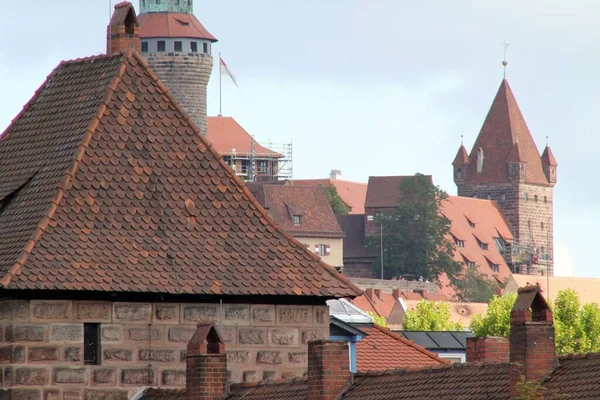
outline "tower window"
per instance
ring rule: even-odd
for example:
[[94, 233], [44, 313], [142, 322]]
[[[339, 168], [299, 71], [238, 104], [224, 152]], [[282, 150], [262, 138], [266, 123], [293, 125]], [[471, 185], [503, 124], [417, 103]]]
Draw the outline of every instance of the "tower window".
[[543, 230], [544, 228], [544, 224], [542, 221], [540, 224], [541, 229]]
[[190, 45], [191, 52], [197, 53], [198, 51], [198, 43], [193, 41], [192, 41]]
[[482, 148], [478, 148], [477, 155], [477, 173], [481, 173], [483, 168], [484, 156], [483, 150]]
[[100, 324], [96, 323], [84, 323], [84, 364], [89, 365], [100, 365], [100, 336], [99, 332], [100, 328]]
[[544, 196], [544, 203], [547, 203], [547, 196]]
[[210, 53], [208, 51], [208, 43], [203, 43], [203, 52], [206, 54]]
[[182, 42], [180, 41], [175, 41], [174, 44], [174, 48], [175, 52], [182, 52]]
[[504, 193], [502, 193], [501, 198], [502, 201], [505, 201], [506, 199], [506, 194]]
[[142, 53], [144, 53], [148, 52], [148, 42], [144, 41], [142, 42], [141, 43], [141, 49]]
[[538, 200], [538, 196], [536, 195], [534, 195], [534, 201], [537, 202]]
[[526, 192], [524, 195], [524, 200], [528, 201], [526, 200], [528, 200], [528, 195]]
[[155, 0], [155, 4], [161, 4], [161, 0]]
[[160, 52], [165, 52], [166, 50], [166, 42], [164, 41], [158, 41], [157, 44], [157, 50]]

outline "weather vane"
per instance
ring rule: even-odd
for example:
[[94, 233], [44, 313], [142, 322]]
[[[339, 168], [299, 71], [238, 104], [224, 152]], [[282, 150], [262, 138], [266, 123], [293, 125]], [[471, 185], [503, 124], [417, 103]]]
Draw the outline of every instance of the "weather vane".
[[504, 57], [502, 63], [504, 69], [503, 73], [505, 79], [506, 76], [506, 67], [508, 63], [507, 64], [506, 57], [506, 53], [509, 46], [509, 44], [504, 41], [500, 44], [503, 46], [504, 53]]

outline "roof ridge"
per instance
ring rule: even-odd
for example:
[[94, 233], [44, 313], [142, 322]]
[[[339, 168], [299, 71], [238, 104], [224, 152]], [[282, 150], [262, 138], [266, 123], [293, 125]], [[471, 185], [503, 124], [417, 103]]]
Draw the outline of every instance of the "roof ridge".
[[349, 279], [335, 271], [335, 269], [327, 264], [317, 255], [307, 250], [303, 244], [282, 228], [270, 217], [268, 213], [255, 198], [245, 184], [237, 174], [232, 174], [230, 168], [204, 134], [203, 134], [180, 104], [175, 99], [171, 94], [168, 88], [150, 68], [148, 62], [143, 59], [140, 54], [132, 50], [128, 50], [126, 54], [132, 54], [161, 89], [164, 90], [164, 95], [168, 97], [173, 103], [177, 110], [182, 113], [184, 120], [188, 121], [191, 128], [199, 137], [201, 141], [213, 155], [217, 161], [223, 166], [226, 174], [237, 183], [242, 192], [248, 197], [250, 204], [254, 205], [261, 214], [273, 228], [280, 232], [287, 240], [294, 244], [296, 250], [302, 250], [316, 261], [327, 272], [332, 276], [345, 284], [359, 296], [363, 291], [353, 284]]
[[404, 368], [398, 368], [385, 370], [367, 371], [359, 371], [354, 374], [355, 377], [370, 377], [390, 375], [398, 375], [425, 372], [431, 372], [440, 370], [461, 369], [469, 369], [494, 368], [505, 367], [511, 364], [507, 363], [486, 363], [478, 362], [456, 363], [447, 362], [449, 363], [437, 365], [432, 365], [414, 369]]
[[401, 335], [394, 332], [389, 329], [377, 324], [378, 323], [373, 323], [373, 327], [377, 329], [391, 337], [400, 341], [408, 345], [435, 360], [440, 361], [444, 364], [450, 363], [449, 361], [441, 358], [436, 354], [428, 350], [424, 347], [415, 343], [415, 342], [406, 338]]
[[236, 383], [232, 384], [232, 389], [244, 389], [261, 387], [270, 386], [277, 386], [290, 385], [298, 383], [306, 383], [308, 378], [302, 377], [297, 377], [295, 378], [284, 379], [272, 380], [266, 380], [255, 382], [246, 382]]
[[[5, 287], [9, 285], [13, 276], [17, 275], [25, 264], [30, 254], [38, 240], [42, 237], [55, 213], [62, 198], [65, 192], [69, 189], [69, 185], [79, 166], [79, 164], [106, 109], [108, 104], [111, 100], [111, 95], [113, 94], [126, 70], [124, 63], [130, 53], [120, 53], [121, 60], [118, 69], [106, 88], [103, 96], [100, 100], [96, 112], [92, 117], [87, 127], [73, 158], [71, 166], [64, 174], [58, 186], [58, 189], [54, 197], [50, 201], [49, 205], [33, 233], [26, 243], [22, 252], [13, 265], [4, 276], [0, 280], [0, 285]], [[34, 96], [47, 84], [56, 72], [65, 66], [80, 62], [87, 60], [78, 59], [73, 62], [61, 62], [48, 77], [44, 84], [38, 90]], [[111, 55], [105, 58], [115, 57], [115, 55]]]

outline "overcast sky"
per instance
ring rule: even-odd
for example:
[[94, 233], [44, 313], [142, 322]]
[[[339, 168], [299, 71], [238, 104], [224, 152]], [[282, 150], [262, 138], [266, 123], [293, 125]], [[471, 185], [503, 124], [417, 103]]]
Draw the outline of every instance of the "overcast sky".
[[[471, 148], [502, 79], [502, 41], [509, 42], [507, 77], [541, 152], [547, 135], [558, 162], [558, 183], [555, 189], [555, 253], [557, 273], [600, 277], [595, 247], [600, 236], [600, 189], [596, 183], [600, 89], [598, 71], [600, 48], [600, 3], [593, 0], [456, 0], [452, 1], [358, 0], [195, 0], [195, 15], [219, 41], [213, 48], [214, 55], [219, 51], [237, 77], [241, 89], [224, 80], [223, 114], [235, 117], [258, 141], [294, 142], [294, 178], [327, 177], [331, 168], [341, 168], [345, 179], [367, 182], [369, 175], [432, 174], [435, 182], [451, 194], [455, 194], [451, 164], [463, 133], [466, 147]], [[6, 1], [0, 13], [0, 82], [0, 131], [4, 130], [59, 61], [105, 52], [105, 32], [110, 10], [109, 0], [32, 0], [26, 3]], [[218, 114], [218, 76], [214, 71], [209, 88], [209, 115]]]

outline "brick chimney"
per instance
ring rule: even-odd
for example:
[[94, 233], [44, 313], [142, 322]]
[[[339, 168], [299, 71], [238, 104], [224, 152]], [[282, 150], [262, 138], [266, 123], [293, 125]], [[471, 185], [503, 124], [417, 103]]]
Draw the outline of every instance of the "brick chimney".
[[332, 400], [337, 397], [350, 381], [349, 358], [349, 350], [347, 342], [324, 340], [315, 340], [308, 343], [308, 400]]
[[510, 357], [510, 390], [512, 396], [518, 396], [517, 385], [523, 376], [527, 381], [538, 382], [550, 373], [558, 364], [555, 348], [555, 336], [552, 313], [548, 304], [542, 295], [539, 286], [528, 286], [519, 289], [517, 299], [511, 312]]
[[218, 332], [213, 325], [209, 325], [199, 324], [195, 332], [189, 342], [187, 347], [186, 368], [186, 391], [185, 400], [220, 400], [224, 398], [227, 393], [227, 384], [228, 378], [225, 346]]
[[130, 2], [122, 2], [114, 5], [114, 12], [111, 18], [110, 23], [107, 28], [107, 54], [117, 53], [131, 49], [140, 52], [141, 48], [139, 33], [139, 26], [134, 7]]
[[502, 337], [472, 337], [467, 338], [466, 359], [467, 362], [498, 363], [509, 363], [510, 342], [508, 338]]

